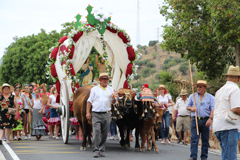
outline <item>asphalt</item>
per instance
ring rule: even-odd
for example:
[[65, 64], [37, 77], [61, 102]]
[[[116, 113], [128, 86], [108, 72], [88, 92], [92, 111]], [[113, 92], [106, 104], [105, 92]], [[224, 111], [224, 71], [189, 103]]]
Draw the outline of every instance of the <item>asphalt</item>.
[[[62, 140], [49, 139], [46, 135], [39, 141], [34, 141], [34, 137], [30, 138], [33, 140], [12, 141], [9, 145], [21, 160], [46, 160], [50, 159], [57, 160], [70, 160], [89, 159], [93, 159], [93, 155], [92, 148], [89, 148], [85, 151], [80, 151], [80, 147], [81, 141], [75, 140], [74, 136], [70, 137], [69, 144], [63, 144]], [[149, 159], [154, 160], [185, 160], [189, 159], [190, 151], [189, 146], [185, 146], [174, 143], [167, 145], [160, 144], [160, 141], [157, 141], [157, 145], [159, 149], [159, 154], [154, 151], [148, 151], [144, 152], [135, 151], [134, 146], [134, 142], [131, 142], [131, 148], [121, 148], [118, 141], [111, 140], [107, 140], [106, 147], [106, 157], [99, 159], [112, 160], [126, 160], [130, 159], [143, 160]], [[221, 160], [221, 157], [219, 153], [211, 152], [208, 159], [211, 160]], [[12, 160], [8, 152], [4, 148], [1, 144], [0, 148], [2, 152], [7, 160]], [[200, 150], [198, 154], [200, 160]]]

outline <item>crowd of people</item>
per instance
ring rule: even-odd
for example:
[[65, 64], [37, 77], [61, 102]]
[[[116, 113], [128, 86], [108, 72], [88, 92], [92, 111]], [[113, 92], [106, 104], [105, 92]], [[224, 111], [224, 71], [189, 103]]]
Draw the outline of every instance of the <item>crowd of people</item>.
[[[28, 84], [24, 84], [22, 89], [21, 84], [17, 83], [13, 86], [5, 83], [0, 87], [0, 106], [1, 110], [0, 115], [0, 144], [2, 144], [2, 140], [6, 140], [6, 143], [10, 143], [10, 134], [12, 134], [12, 140], [28, 140], [32, 136], [36, 137], [35, 140], [40, 140], [42, 136], [49, 134], [49, 138], [59, 139], [60, 131], [60, 125], [61, 123], [60, 118], [56, 111], [59, 105], [56, 101], [57, 93], [55, 85], [50, 86], [48, 93], [47, 90], [47, 86], [44, 82], [41, 86], [35, 83]], [[69, 120], [73, 122], [71, 124], [76, 131], [76, 139], [82, 140], [82, 136], [78, 135], [80, 134], [82, 135], [79, 123], [75, 117], [74, 117]], [[14, 111], [10, 111], [11, 108]]]
[[[169, 129], [171, 118], [175, 126], [176, 132], [178, 139], [177, 143], [181, 143], [186, 145], [186, 141], [187, 133], [191, 131], [190, 160], [197, 160], [199, 137], [202, 141], [201, 148], [201, 159], [203, 160], [208, 158], [209, 139], [210, 129], [212, 129], [220, 143], [222, 150], [222, 159], [229, 159], [233, 160], [237, 159], [237, 152], [240, 127], [239, 117], [240, 113], [240, 102], [239, 104], [240, 91], [238, 85], [240, 77], [239, 67], [230, 66], [226, 77], [227, 83], [217, 91], [215, 97], [207, 92], [207, 88], [211, 87], [203, 80], [199, 80], [192, 86], [196, 87], [197, 91], [188, 97], [187, 89], [183, 87], [175, 104], [171, 96], [167, 91], [167, 87], [162, 84], [153, 92], [156, 97], [155, 106], [166, 110], [163, 114], [160, 129], [161, 144], [170, 144], [169, 133]], [[12, 133], [12, 140], [22, 140], [21, 135], [25, 135], [25, 140], [29, 140], [31, 136], [35, 136], [37, 141], [49, 131], [49, 138], [59, 139], [60, 126], [61, 122], [56, 110], [58, 109], [59, 105], [56, 100], [58, 94], [55, 85], [50, 86], [49, 92], [47, 92], [47, 86], [44, 82], [41, 86], [34, 84], [25, 84], [22, 89], [21, 84], [17, 83], [13, 87], [5, 82], [0, 88], [0, 144], [2, 144], [2, 140], [6, 140], [6, 143], [10, 143], [10, 134]], [[114, 89], [107, 84], [110, 78], [107, 73], [101, 73], [99, 77], [100, 85], [96, 86], [91, 89], [90, 95], [87, 101], [86, 119], [92, 120], [93, 132], [94, 157], [105, 156], [105, 145], [109, 131], [111, 135], [110, 139], [116, 139], [116, 122], [110, 122], [110, 116], [111, 104], [115, 104]], [[71, 125], [74, 126], [77, 140], [82, 140], [81, 126], [75, 116], [70, 119]], [[141, 90], [149, 86], [147, 85], [142, 85]]]

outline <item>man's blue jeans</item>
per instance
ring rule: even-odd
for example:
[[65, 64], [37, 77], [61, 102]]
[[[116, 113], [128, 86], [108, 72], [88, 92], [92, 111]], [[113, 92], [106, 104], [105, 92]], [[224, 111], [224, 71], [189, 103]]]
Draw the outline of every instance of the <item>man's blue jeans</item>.
[[231, 130], [227, 130], [215, 132], [215, 134], [220, 143], [220, 145], [222, 149], [222, 160], [237, 160], [237, 156], [238, 140], [238, 131], [237, 129], [233, 129]]
[[209, 138], [209, 127], [206, 127], [207, 118], [206, 120], [199, 120], [198, 118], [198, 123], [199, 135], [197, 135], [196, 122], [194, 117], [193, 116], [191, 123], [191, 147], [190, 149], [191, 153], [190, 158], [195, 159], [197, 159], [198, 148], [199, 138], [201, 133], [202, 146], [201, 149], [201, 159], [206, 159], [208, 158], [208, 154]]
[[110, 125], [110, 130], [111, 136], [115, 136], [117, 134], [115, 133], [116, 127], [116, 122], [111, 122]]
[[[163, 114], [162, 118], [162, 122], [160, 128], [160, 135], [162, 139], [167, 139], [169, 134], [169, 130], [170, 120], [170, 116], [169, 111], [167, 111]], [[165, 129], [164, 126], [164, 120], [165, 122]]]

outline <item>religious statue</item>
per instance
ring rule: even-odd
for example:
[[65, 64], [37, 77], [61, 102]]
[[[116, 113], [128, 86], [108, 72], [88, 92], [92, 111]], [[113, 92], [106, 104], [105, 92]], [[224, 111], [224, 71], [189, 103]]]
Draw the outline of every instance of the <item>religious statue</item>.
[[93, 66], [91, 62], [90, 64], [90, 60], [88, 57], [85, 63], [82, 67], [82, 68], [84, 71], [80, 76], [82, 79], [80, 85], [80, 87], [85, 86], [83, 85], [88, 85], [90, 81], [91, 82], [92, 82], [93, 74], [93, 72], [92, 74]]
[[96, 59], [95, 62], [97, 65], [98, 70], [99, 68], [99, 76], [100, 74], [100, 73], [107, 72], [106, 69], [105, 61], [102, 57], [100, 60], [100, 64], [98, 60], [99, 58], [97, 54], [95, 55]]

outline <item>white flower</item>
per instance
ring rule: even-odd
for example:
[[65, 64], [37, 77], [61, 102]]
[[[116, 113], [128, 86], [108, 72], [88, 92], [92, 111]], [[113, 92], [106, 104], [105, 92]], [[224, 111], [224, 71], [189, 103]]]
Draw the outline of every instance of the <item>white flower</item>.
[[101, 17], [99, 16], [94, 17], [98, 20], [100, 20]]
[[109, 18], [108, 17], [104, 15], [103, 16], [102, 18], [105, 20]]
[[103, 13], [105, 12], [101, 11], [98, 13], [103, 16], [105, 14]]
[[49, 79], [49, 77], [46, 77], [46, 79]]
[[98, 21], [103, 22], [104, 22], [104, 19], [102, 18]]

